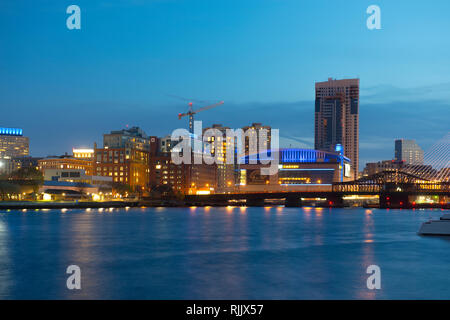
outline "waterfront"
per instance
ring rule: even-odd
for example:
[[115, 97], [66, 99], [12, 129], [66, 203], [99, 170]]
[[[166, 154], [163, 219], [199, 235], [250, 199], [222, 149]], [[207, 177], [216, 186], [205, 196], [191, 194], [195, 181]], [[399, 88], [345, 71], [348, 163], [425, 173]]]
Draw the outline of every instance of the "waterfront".
[[[190, 208], [146, 208], [1, 211], [0, 216], [0, 299], [450, 299], [450, 281], [448, 274], [450, 238], [421, 237], [416, 234], [422, 222], [442, 215], [442, 210], [389, 210], [354, 208], [337, 209], [315, 208], [251, 207], [194, 207]], [[373, 264], [381, 266], [382, 290], [368, 290], [366, 286], [366, 267]], [[66, 288], [66, 267], [73, 264], [80, 266], [82, 290], [72, 291]]]

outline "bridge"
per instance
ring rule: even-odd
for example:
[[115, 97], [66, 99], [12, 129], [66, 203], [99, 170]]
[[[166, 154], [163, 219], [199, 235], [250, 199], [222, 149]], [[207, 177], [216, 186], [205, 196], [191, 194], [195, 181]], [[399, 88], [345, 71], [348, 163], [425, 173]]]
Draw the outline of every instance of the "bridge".
[[322, 188], [315, 191], [311, 189], [307, 191], [298, 191], [246, 193], [232, 193], [201, 195], [189, 195], [185, 197], [186, 204], [202, 206], [209, 205], [229, 205], [239, 203], [248, 206], [264, 206], [268, 200], [273, 200], [284, 201], [285, 207], [299, 207], [303, 205], [305, 199], [323, 199], [323, 206], [332, 207], [339, 207], [344, 206], [344, 197], [349, 196], [375, 196], [379, 198], [379, 208], [412, 208], [417, 205], [416, 200], [418, 196], [432, 196], [438, 199], [437, 204], [443, 207], [448, 207], [450, 196], [450, 182], [446, 181], [432, 181], [423, 177], [412, 173], [399, 170], [385, 170], [385, 171], [353, 181], [340, 183], [335, 183], [326, 191]]
[[236, 193], [231, 193], [204, 195], [189, 195], [184, 198], [187, 205], [234, 205], [239, 204], [249, 206], [263, 206], [269, 201], [276, 201], [290, 207], [300, 207], [307, 201], [321, 201], [320, 206], [337, 207], [344, 206], [344, 198], [354, 196], [370, 196], [378, 199], [378, 207], [383, 208], [411, 208], [423, 206], [418, 200], [422, 197], [433, 198], [433, 207], [450, 208], [450, 132], [435, 143], [424, 155], [424, 162], [419, 164], [406, 164], [394, 169], [388, 169], [354, 181], [335, 183], [330, 186], [315, 186], [305, 184], [305, 191], [287, 191], [280, 188], [280, 192]]

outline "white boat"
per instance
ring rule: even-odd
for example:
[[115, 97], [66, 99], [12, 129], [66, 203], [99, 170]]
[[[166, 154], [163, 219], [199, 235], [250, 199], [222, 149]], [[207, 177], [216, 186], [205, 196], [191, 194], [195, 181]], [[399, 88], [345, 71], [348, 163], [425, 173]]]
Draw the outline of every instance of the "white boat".
[[427, 235], [446, 236], [450, 236], [450, 214], [445, 214], [438, 220], [431, 220], [423, 223], [418, 233], [420, 235]]

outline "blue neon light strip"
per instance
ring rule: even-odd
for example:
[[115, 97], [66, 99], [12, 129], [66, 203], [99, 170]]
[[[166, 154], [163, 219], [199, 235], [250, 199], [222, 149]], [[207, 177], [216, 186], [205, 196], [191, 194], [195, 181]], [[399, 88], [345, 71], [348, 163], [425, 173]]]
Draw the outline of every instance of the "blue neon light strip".
[[[350, 162], [350, 159], [344, 156], [337, 154], [325, 151], [309, 149], [294, 149], [290, 148], [288, 149], [283, 149], [279, 150], [279, 158], [281, 163], [319, 163], [340, 162], [341, 156], [345, 161]], [[241, 163], [249, 164], [251, 159], [252, 160], [260, 161], [265, 160], [273, 160], [270, 149], [269, 151], [261, 153], [250, 155], [244, 156], [239, 159]]]
[[285, 149], [281, 151], [281, 162], [286, 163], [294, 163], [294, 162], [298, 163], [311, 162], [313, 163], [317, 161], [317, 151], [315, 150], [301, 149]]
[[20, 136], [24, 135], [23, 134], [23, 130], [19, 128], [8, 128], [0, 127], [0, 135]]

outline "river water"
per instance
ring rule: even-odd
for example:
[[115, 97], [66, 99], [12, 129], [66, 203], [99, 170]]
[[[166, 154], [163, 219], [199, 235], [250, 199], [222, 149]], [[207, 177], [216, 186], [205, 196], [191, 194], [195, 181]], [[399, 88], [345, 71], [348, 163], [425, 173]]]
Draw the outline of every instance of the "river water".
[[[135, 208], [121, 209], [0, 211], [0, 299], [450, 299], [450, 238], [417, 236], [421, 222], [441, 216], [442, 210], [387, 210], [356, 208], [338, 209], [314, 208], [252, 207], [198, 208]], [[68, 265], [78, 265], [81, 271], [81, 290], [69, 290], [66, 285]], [[378, 265], [381, 271], [381, 290], [369, 290], [366, 283], [368, 276], [366, 270], [369, 265]]]

